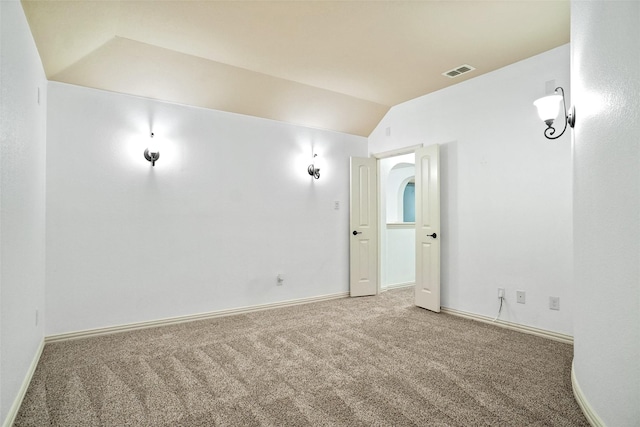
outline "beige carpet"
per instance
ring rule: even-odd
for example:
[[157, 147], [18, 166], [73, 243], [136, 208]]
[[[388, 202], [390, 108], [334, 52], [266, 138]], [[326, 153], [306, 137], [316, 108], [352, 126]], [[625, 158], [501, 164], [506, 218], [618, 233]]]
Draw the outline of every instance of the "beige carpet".
[[412, 289], [400, 289], [373, 297], [351, 298], [60, 343], [47, 344], [16, 421], [15, 426], [363, 426], [589, 426], [572, 396], [570, 377], [572, 346], [448, 315], [432, 313], [412, 306]]

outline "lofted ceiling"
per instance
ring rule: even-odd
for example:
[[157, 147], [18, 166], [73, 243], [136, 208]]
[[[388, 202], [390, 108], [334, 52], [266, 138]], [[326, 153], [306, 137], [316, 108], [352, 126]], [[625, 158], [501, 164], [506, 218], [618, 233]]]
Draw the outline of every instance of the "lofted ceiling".
[[[486, 73], [569, 42], [569, 1], [500, 1], [486, 0], [464, 1], [159, 1], [95, 1], [21, 0], [47, 76], [50, 80], [207, 108], [249, 115], [364, 136], [368, 136], [391, 106]], [[465, 64], [477, 68], [452, 80], [441, 73]]]

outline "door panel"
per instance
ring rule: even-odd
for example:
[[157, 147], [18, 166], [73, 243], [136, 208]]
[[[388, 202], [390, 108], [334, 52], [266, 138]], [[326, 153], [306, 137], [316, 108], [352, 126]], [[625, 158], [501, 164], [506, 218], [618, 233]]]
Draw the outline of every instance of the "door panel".
[[427, 147], [423, 147], [416, 150], [416, 175], [416, 272], [415, 301], [416, 305], [436, 312], [440, 312], [440, 199], [439, 176], [439, 145], [434, 145]]
[[370, 227], [370, 215], [371, 185], [371, 169], [370, 165], [358, 165], [359, 183], [359, 220], [357, 225], [360, 227]]
[[[422, 268], [424, 272], [430, 272], [432, 268], [431, 262], [433, 254], [432, 253], [432, 245], [429, 243], [423, 243], [420, 252], [421, 259], [420, 260]], [[429, 280], [424, 280], [420, 282], [422, 287], [421, 291], [423, 292], [432, 293], [431, 285], [433, 283]]]
[[430, 163], [432, 159], [430, 155], [420, 158], [421, 178], [420, 176], [421, 189], [422, 191], [419, 205], [421, 210], [420, 222], [423, 228], [426, 227], [431, 227], [432, 218], [431, 220], [430, 197], [430, 192], [432, 184], [431, 181], [431, 172]]
[[373, 295], [377, 293], [378, 285], [377, 251], [378, 247], [377, 200], [377, 162], [375, 158], [351, 158], [350, 231], [350, 292], [351, 296]]
[[370, 257], [370, 246], [368, 240], [359, 240], [355, 243], [359, 245], [358, 251], [359, 257], [359, 270], [360, 272], [358, 281], [364, 281], [369, 280], [370, 274], [369, 275], [370, 267], [369, 263]]

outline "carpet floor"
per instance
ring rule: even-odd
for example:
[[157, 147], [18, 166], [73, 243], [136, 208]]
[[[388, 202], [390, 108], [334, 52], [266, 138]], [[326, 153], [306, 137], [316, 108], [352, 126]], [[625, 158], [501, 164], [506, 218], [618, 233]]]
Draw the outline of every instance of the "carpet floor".
[[84, 339], [47, 344], [14, 424], [18, 426], [423, 426], [589, 426], [572, 394], [570, 375], [573, 347], [569, 345], [445, 314], [436, 314], [413, 306], [413, 288], [385, 292], [378, 296], [342, 299]]

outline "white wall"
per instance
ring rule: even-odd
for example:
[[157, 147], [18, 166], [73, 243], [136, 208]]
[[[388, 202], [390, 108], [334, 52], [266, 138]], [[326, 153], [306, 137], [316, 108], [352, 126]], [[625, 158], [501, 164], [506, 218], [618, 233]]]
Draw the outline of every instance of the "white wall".
[[[531, 102], [545, 94], [547, 81], [553, 80], [569, 94], [569, 46], [565, 45], [545, 53], [439, 91], [393, 107], [369, 137], [369, 151], [375, 153], [420, 144], [441, 144], [441, 192], [442, 240], [442, 306], [488, 316], [496, 316], [498, 308], [497, 287], [506, 287], [507, 303], [501, 319], [572, 335], [572, 191], [571, 142], [569, 133], [552, 142], [543, 137], [544, 124], [539, 120]], [[549, 311], [548, 296], [560, 296], [560, 311]], [[527, 301], [525, 305], [515, 303], [515, 290], [526, 290]], [[386, 128], [390, 128], [390, 136], [386, 136]]]
[[574, 366], [576, 379], [588, 403], [606, 425], [620, 427], [640, 425], [640, 97], [640, 81], [638, 71], [640, 64], [640, 3], [607, 1], [592, 2], [572, 1], [572, 86], [577, 113], [574, 149], [574, 236], [576, 297]]
[[[1, 309], [0, 330], [0, 423], [4, 423], [25, 379], [30, 366], [44, 337], [43, 329], [45, 256], [45, 149], [46, 123], [46, 81], [39, 57], [20, 3], [16, 1], [0, 1], [0, 72], [1, 106], [0, 131], [1, 138], [0, 155], [0, 301]], [[36, 326], [36, 310], [39, 310], [39, 322]], [[41, 97], [39, 106], [37, 96], [39, 87]]]
[[[251, 117], [160, 102], [50, 82], [47, 172], [47, 335], [348, 291], [348, 244], [349, 156], [366, 156], [366, 138], [296, 126]], [[165, 142], [155, 168], [142, 157], [150, 127]], [[319, 181], [306, 174], [313, 149], [322, 156], [324, 164]], [[284, 286], [276, 286], [276, 274], [285, 274]], [[334, 201], [340, 201], [341, 210], [334, 210]]]
[[384, 261], [386, 268], [386, 275], [382, 284], [383, 288], [395, 285], [405, 285], [415, 283], [415, 226], [395, 226], [387, 226], [384, 230], [386, 233], [385, 257]]

